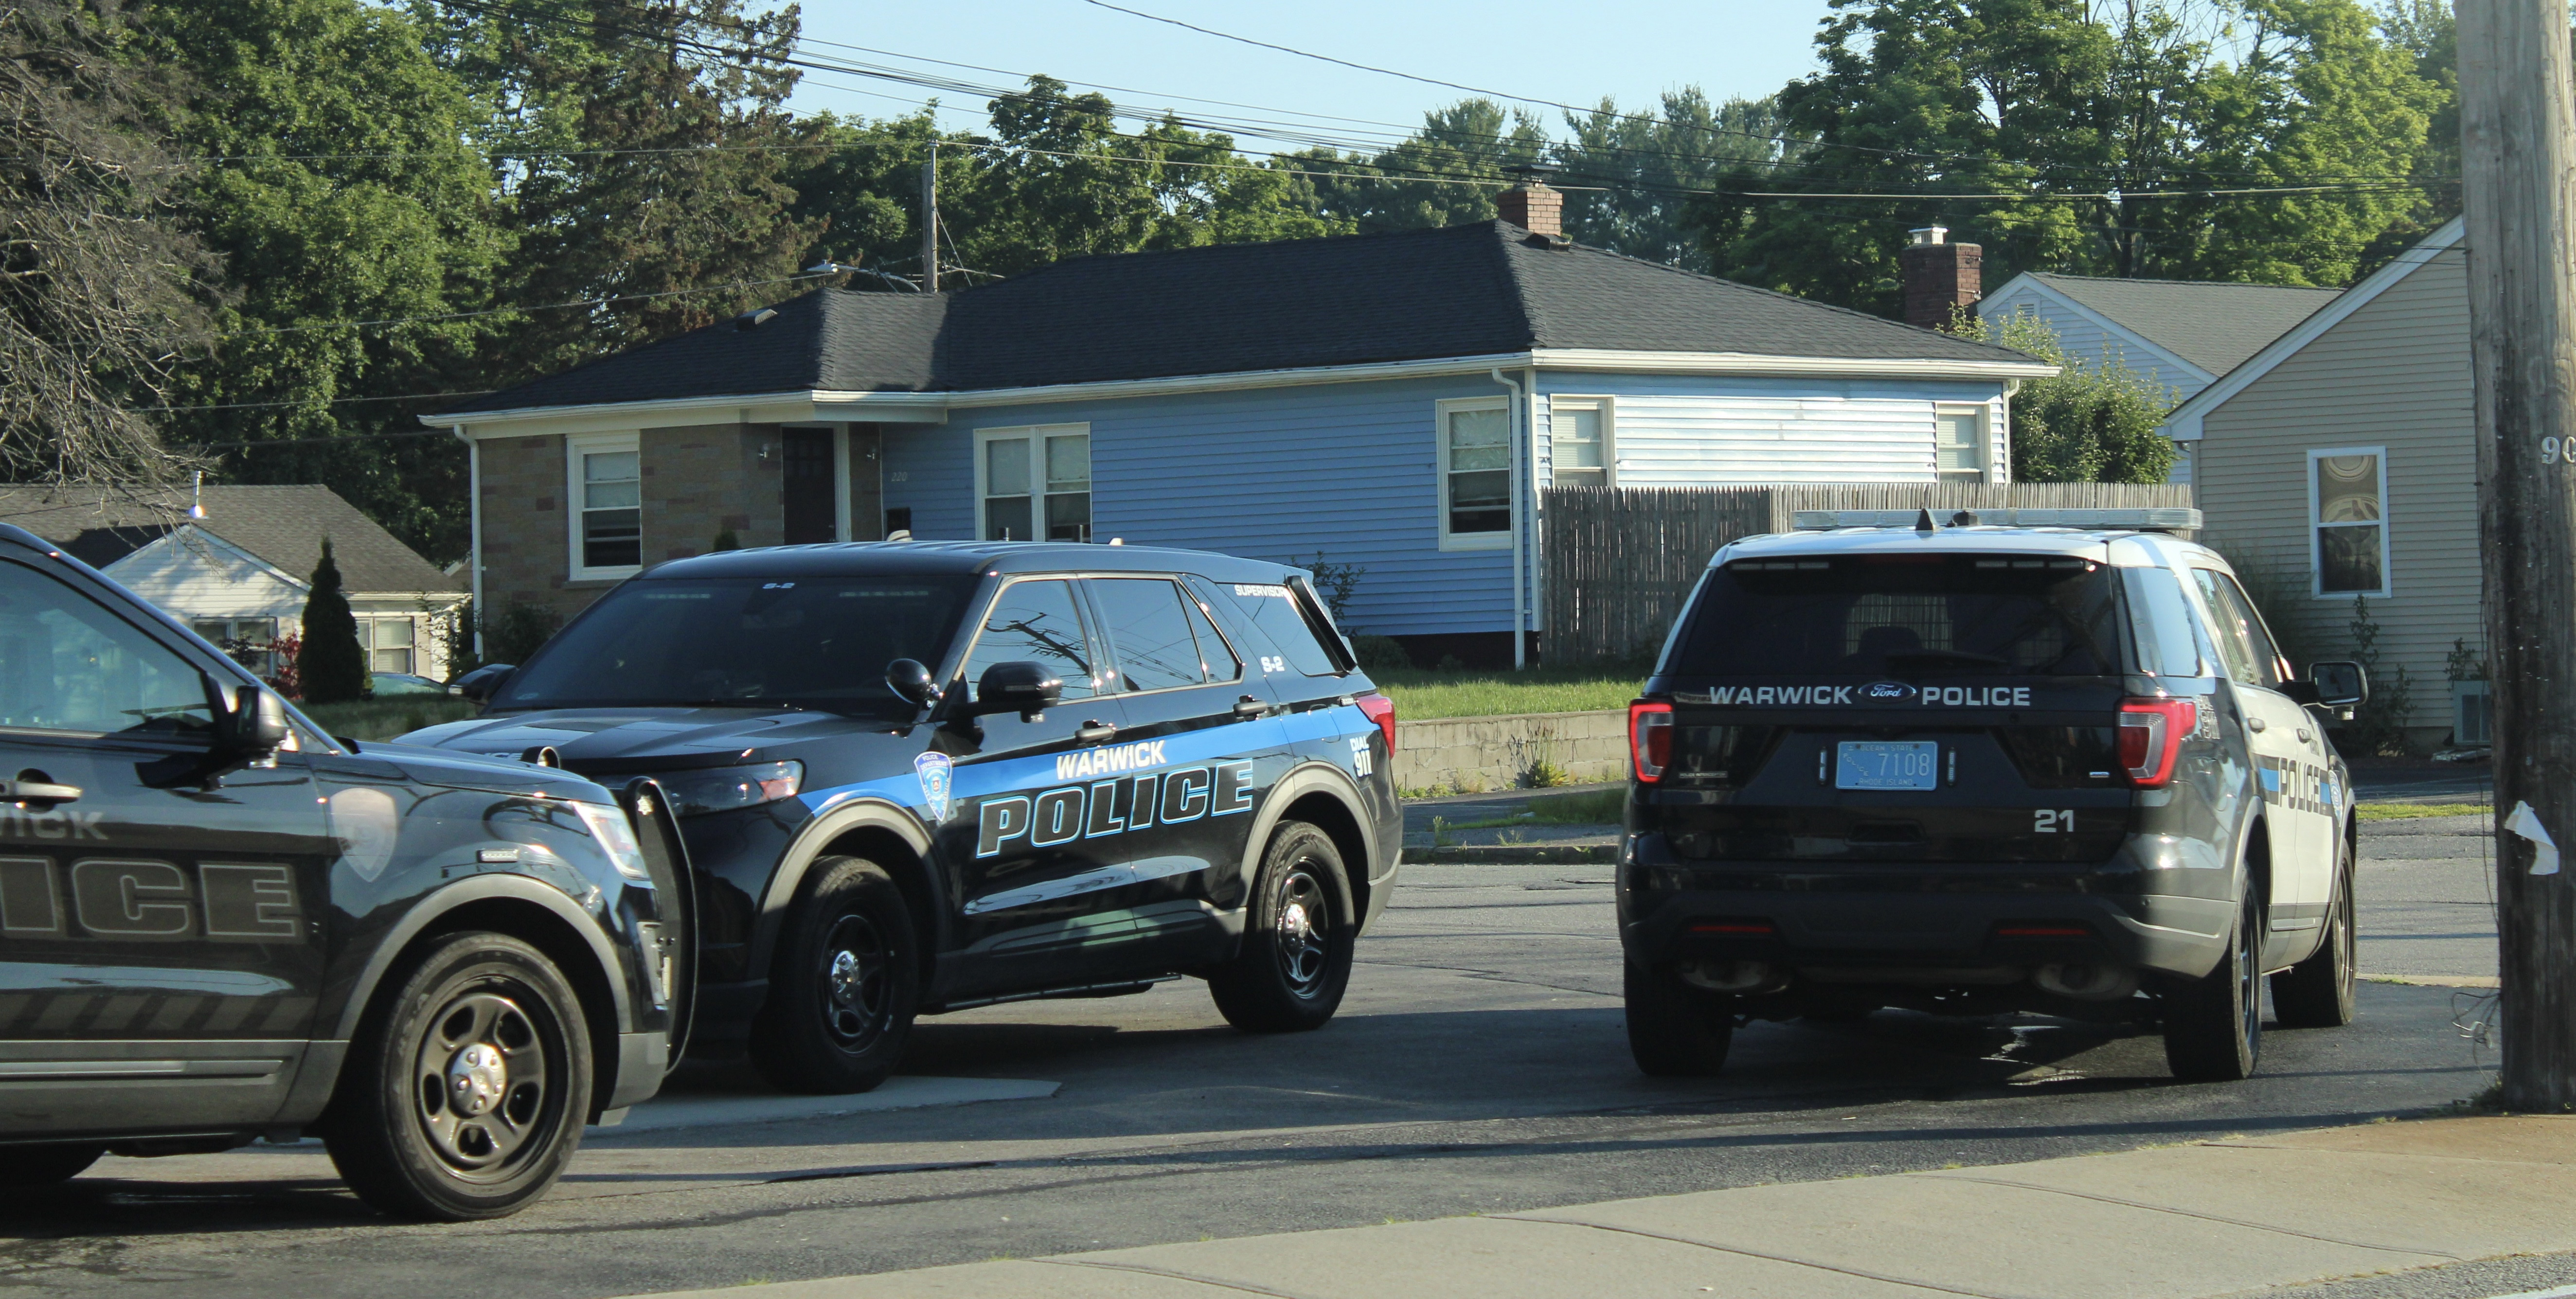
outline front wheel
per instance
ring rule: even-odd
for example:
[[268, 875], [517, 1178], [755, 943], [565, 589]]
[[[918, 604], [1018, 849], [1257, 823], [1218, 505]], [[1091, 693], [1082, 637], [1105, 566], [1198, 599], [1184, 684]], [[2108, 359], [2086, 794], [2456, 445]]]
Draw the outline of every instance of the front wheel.
[[589, 1033], [578, 997], [549, 957], [517, 938], [490, 932], [465, 932], [442, 937], [414, 960], [409, 973], [362, 1026], [323, 1126], [329, 1156], [354, 1191], [381, 1211], [400, 1216], [452, 1221], [496, 1218], [516, 1212], [555, 1183], [577, 1148], [593, 1090]]
[[2252, 1075], [2260, 1052], [2262, 979], [2259, 954], [2263, 912], [2256, 879], [2246, 878], [2245, 895], [2221, 961], [2209, 974], [2167, 992], [2163, 1011], [2166, 1051], [2171, 1071], [2179, 1080], [2197, 1082], [2239, 1081]]
[[2280, 1026], [2295, 1028], [2329, 1028], [2349, 1025], [2355, 1017], [2357, 973], [2357, 923], [2354, 889], [2354, 860], [2349, 840], [2339, 848], [2334, 892], [2325, 921], [2325, 938], [2316, 952], [2290, 969], [2271, 976], [2270, 983], [2276, 1018]]
[[920, 968], [913, 918], [897, 884], [881, 866], [857, 857], [827, 857], [815, 861], [779, 940], [767, 1001], [754, 1021], [748, 1046], [753, 1063], [772, 1084], [790, 1093], [841, 1094], [871, 1091], [892, 1075], [906, 1047], [919, 1002]]
[[1718, 1074], [1730, 1050], [1734, 1017], [1715, 998], [1696, 993], [1669, 976], [1640, 967], [1632, 961], [1625, 964], [1623, 978], [1626, 1031], [1633, 1059], [1640, 1070], [1652, 1077], [1703, 1077]]
[[1345, 878], [1343, 861], [1330, 837], [1313, 824], [1286, 820], [1274, 832], [1247, 902], [1245, 934], [1236, 958], [1208, 974], [1209, 989], [1219, 1011], [1237, 1029], [1260, 1034], [1318, 1029], [1331, 1019], [1346, 991], [1355, 952], [1355, 921], [1346, 913], [1335, 883]]

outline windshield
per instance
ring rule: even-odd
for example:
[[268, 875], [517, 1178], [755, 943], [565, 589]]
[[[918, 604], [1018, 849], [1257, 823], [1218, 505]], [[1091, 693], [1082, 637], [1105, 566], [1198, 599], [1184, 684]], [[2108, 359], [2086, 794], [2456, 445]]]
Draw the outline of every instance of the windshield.
[[673, 706], [800, 707], [847, 713], [912, 713], [884, 684], [886, 664], [908, 657], [937, 668], [978, 580], [971, 576], [641, 580], [618, 587], [545, 646], [491, 701], [495, 710], [591, 706]]
[[1683, 675], [1848, 675], [1913, 677], [1922, 675], [2093, 676], [2118, 674], [2116, 584], [2110, 569], [2094, 561], [2054, 557], [1900, 554], [1734, 562], [1708, 575], [1684, 633], [1676, 637], [1662, 672]]

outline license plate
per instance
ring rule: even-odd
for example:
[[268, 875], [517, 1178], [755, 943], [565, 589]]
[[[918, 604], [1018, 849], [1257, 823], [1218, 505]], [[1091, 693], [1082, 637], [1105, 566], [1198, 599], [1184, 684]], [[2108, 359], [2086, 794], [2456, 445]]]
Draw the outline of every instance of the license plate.
[[1865, 742], [1847, 741], [1838, 743], [1835, 788], [1861, 790], [1933, 790], [1937, 788], [1938, 742]]

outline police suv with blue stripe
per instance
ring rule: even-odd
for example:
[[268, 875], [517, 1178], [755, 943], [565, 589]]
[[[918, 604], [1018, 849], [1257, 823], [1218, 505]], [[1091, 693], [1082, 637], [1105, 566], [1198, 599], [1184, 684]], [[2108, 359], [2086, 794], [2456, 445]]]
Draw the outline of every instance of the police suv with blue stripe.
[[1854, 1018], [1886, 1005], [1943, 1013], [2033, 1012], [2161, 1023], [2172, 1070], [2185, 1079], [2244, 1078], [2260, 1052], [2264, 976], [2281, 1026], [2331, 1028], [2351, 1021], [2354, 1005], [2353, 804], [2348, 772], [2326, 731], [2368, 693], [2358, 664], [2320, 663], [2296, 675], [2222, 556], [2174, 535], [2200, 526], [2196, 509], [1800, 513], [1797, 533], [1743, 538], [1714, 556], [1630, 713], [1635, 768], [1617, 893], [1632, 1053], [1649, 1074], [1706, 1074], [1722, 1064], [1733, 1027], [1753, 1019]]
[[915, 1016], [1029, 998], [1121, 996], [1182, 973], [1204, 978], [1227, 1020], [1255, 1033], [1317, 1028], [1332, 1016], [1347, 985], [1356, 933], [1386, 905], [1402, 835], [1390, 769], [1393, 705], [1369, 684], [1300, 570], [1219, 555], [1116, 545], [897, 542], [729, 551], [662, 564], [608, 592], [522, 666], [490, 668], [467, 684], [487, 701], [482, 717], [416, 733], [409, 741], [555, 762], [600, 781], [656, 776], [675, 805], [703, 892], [696, 1054], [743, 1050], [781, 1088], [837, 1093], [873, 1088], [896, 1067]]

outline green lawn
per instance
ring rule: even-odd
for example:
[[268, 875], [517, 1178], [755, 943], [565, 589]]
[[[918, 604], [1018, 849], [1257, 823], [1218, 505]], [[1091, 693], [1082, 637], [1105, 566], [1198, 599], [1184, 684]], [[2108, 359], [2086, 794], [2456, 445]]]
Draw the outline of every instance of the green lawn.
[[2355, 807], [2358, 820], [2373, 821], [2468, 815], [2484, 815], [2492, 809], [2486, 803], [2456, 803], [2434, 804], [2408, 803], [2360, 803]]
[[1624, 675], [1606, 675], [1598, 669], [1531, 669], [1520, 673], [1416, 670], [1373, 671], [1370, 678], [1395, 702], [1398, 721], [1459, 717], [1623, 709], [1636, 695], [1642, 680]]
[[332, 735], [360, 740], [390, 740], [410, 731], [475, 716], [479, 705], [463, 698], [423, 695], [395, 697], [338, 704], [303, 706], [303, 712]]

